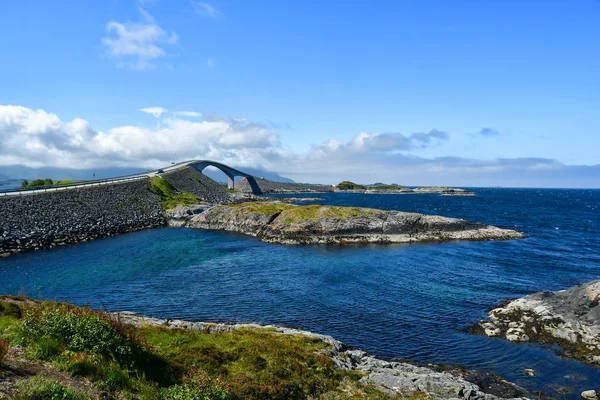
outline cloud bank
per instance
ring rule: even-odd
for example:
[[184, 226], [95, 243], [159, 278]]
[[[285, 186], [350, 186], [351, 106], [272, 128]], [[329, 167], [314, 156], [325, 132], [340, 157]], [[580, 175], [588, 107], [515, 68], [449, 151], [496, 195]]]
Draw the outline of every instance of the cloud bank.
[[308, 182], [335, 183], [346, 178], [365, 183], [380, 181], [411, 185], [504, 186], [600, 187], [600, 166], [568, 166], [551, 159], [530, 158], [483, 160], [455, 157], [421, 158], [413, 153], [419, 149], [440, 145], [452, 139], [448, 133], [436, 129], [408, 134], [367, 132], [359, 133], [346, 143], [332, 140], [313, 145], [307, 153], [300, 154], [287, 149], [273, 130], [273, 122], [257, 123], [241, 118], [191, 111], [180, 111], [172, 113], [161, 107], [151, 107], [140, 109], [160, 119], [160, 125], [153, 129], [131, 125], [119, 126], [103, 131], [95, 130], [88, 121], [78, 118], [65, 122], [55, 113], [19, 106], [0, 106], [0, 166], [23, 165], [36, 168], [49, 167], [84, 169], [115, 167], [122, 168], [158, 168], [176, 161], [195, 159], [213, 159], [233, 166], [270, 170], [299, 181]]

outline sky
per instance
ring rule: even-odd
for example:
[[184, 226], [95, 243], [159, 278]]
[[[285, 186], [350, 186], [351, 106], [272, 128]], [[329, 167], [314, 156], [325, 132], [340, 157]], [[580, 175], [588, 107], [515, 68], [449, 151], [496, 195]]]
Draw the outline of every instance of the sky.
[[336, 183], [342, 180], [423, 185], [557, 187], [600, 187], [600, 0], [453, 0], [376, 1], [350, 0], [241, 0], [134, 0], [74, 1], [3, 0], [0, 7], [0, 169], [15, 165], [87, 169], [114, 167], [156, 168], [187, 159], [211, 159], [235, 166], [273, 171], [300, 182]]

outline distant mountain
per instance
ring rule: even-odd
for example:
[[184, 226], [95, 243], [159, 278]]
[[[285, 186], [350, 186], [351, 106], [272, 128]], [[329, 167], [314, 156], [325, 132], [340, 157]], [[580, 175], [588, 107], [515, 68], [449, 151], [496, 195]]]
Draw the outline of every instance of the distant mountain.
[[[118, 168], [80, 169], [58, 168], [52, 167], [32, 168], [21, 165], [11, 165], [9, 166], [1, 166], [0, 180], [6, 180], [25, 179], [29, 180], [50, 178], [54, 180], [68, 179], [79, 180], [101, 179], [140, 173], [146, 171], [146, 169], [140, 168]], [[276, 173], [250, 168], [239, 168], [243, 171], [258, 177], [263, 177], [271, 181], [293, 183], [293, 180], [281, 176]], [[226, 182], [227, 178], [221, 171], [206, 168], [203, 172], [207, 176], [217, 181]]]
[[144, 172], [144, 169], [138, 168], [112, 168], [88, 169], [75, 169], [50, 167], [32, 168], [21, 165], [12, 165], [10, 166], [2, 166], [2, 175], [6, 175], [7, 179], [25, 179], [29, 180], [50, 178], [54, 180], [68, 179], [79, 180], [101, 179]]
[[258, 169], [250, 168], [238, 168], [242, 171], [250, 174], [256, 177], [265, 179], [276, 182], [289, 183], [296, 183], [295, 181], [289, 178], [284, 177], [276, 173]]

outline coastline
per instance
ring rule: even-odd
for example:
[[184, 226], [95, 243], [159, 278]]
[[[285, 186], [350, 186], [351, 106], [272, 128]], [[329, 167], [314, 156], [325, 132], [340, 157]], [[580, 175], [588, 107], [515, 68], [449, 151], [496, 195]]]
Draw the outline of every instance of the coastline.
[[373, 385], [379, 390], [390, 395], [409, 397], [419, 392], [432, 399], [451, 399], [460, 398], [468, 400], [527, 399], [532, 396], [526, 390], [515, 384], [490, 373], [466, 369], [459, 366], [448, 366], [426, 363], [420, 363], [408, 360], [387, 360], [369, 355], [366, 351], [350, 347], [330, 336], [303, 330], [276, 325], [265, 325], [253, 323], [222, 323], [198, 322], [176, 319], [163, 319], [146, 316], [132, 312], [123, 311], [110, 314], [120, 321], [137, 327], [154, 326], [177, 330], [188, 330], [214, 334], [224, 333], [246, 328], [270, 330], [283, 335], [301, 335], [316, 339], [328, 344], [331, 348], [320, 353], [332, 359], [338, 369], [349, 371], [357, 371], [365, 375], [359, 382], [364, 385]]

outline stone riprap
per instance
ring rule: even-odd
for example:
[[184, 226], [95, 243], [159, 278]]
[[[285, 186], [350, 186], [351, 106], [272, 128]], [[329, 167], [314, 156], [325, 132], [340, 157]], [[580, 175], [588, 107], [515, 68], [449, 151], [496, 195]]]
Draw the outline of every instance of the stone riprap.
[[226, 203], [230, 202], [230, 197], [225, 186], [218, 183], [192, 167], [186, 167], [179, 170], [160, 175], [178, 190], [190, 193], [194, 195], [199, 199], [211, 203]]
[[52, 247], [85, 241], [101, 237], [108, 236], [166, 225], [166, 219], [158, 197], [152, 191], [148, 179], [117, 184], [19, 196], [0, 197], [0, 256], [26, 251]]
[[360, 381], [363, 385], [372, 384], [383, 392], [408, 398], [413, 395], [420, 395], [424, 398], [439, 399], [490, 400], [515, 398], [525, 399], [531, 396], [525, 389], [491, 374], [458, 368], [449, 368], [432, 364], [420, 364], [408, 362], [388, 361], [371, 356], [362, 350], [352, 349], [332, 337], [301, 330], [272, 325], [246, 324], [231, 324], [196, 322], [174, 319], [160, 319], [144, 316], [130, 312], [113, 313], [119, 321], [139, 327], [148, 326], [160, 326], [172, 329], [184, 329], [208, 333], [223, 333], [243, 328], [268, 329], [287, 335], [303, 335], [318, 339], [330, 345], [328, 349], [319, 352], [323, 355], [330, 357], [339, 369], [362, 372], [364, 376]]
[[[333, 187], [325, 185], [294, 183], [288, 183], [276, 182], [259, 178], [255, 178], [256, 183], [262, 194], [274, 194], [297, 193], [308, 193], [331, 192], [333, 191]], [[239, 191], [249, 193], [253, 192], [252, 187], [246, 178], [242, 178], [241, 180], [235, 183], [235, 188]]]
[[565, 290], [554, 292], [539, 292], [509, 302], [504, 305], [489, 311], [488, 315], [489, 319], [481, 321], [471, 330], [475, 333], [479, 333], [492, 337], [501, 337], [514, 342], [533, 342], [560, 345], [572, 358], [600, 368], [600, 279]]
[[275, 202], [271, 203], [251, 203], [217, 206], [190, 218], [184, 225], [193, 228], [231, 231], [255, 236], [266, 242], [289, 244], [406, 243], [415, 242], [464, 240], [502, 240], [522, 238], [522, 234], [515, 231], [460, 219], [394, 211], [386, 211], [363, 208], [323, 206], [318, 205], [298, 206]]

